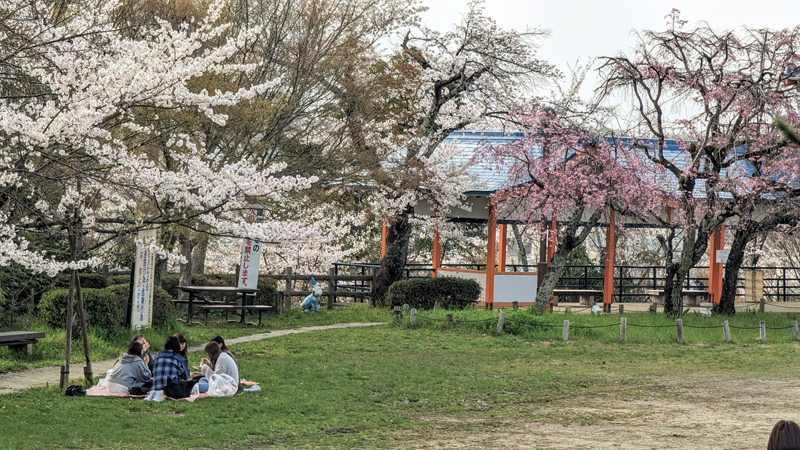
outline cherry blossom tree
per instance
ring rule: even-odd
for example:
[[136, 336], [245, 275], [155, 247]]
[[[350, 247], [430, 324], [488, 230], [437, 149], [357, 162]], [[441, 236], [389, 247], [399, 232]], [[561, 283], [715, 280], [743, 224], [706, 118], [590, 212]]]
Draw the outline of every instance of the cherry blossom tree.
[[[797, 180], [796, 154], [786, 147], [784, 139], [771, 124], [773, 116], [785, 117], [793, 123], [798, 119], [798, 92], [783, 85], [784, 69], [798, 60], [799, 29], [777, 30], [744, 28], [741, 32], [718, 32], [703, 24], [688, 30], [676, 9], [668, 17], [668, 29], [664, 31], [643, 31], [632, 56], [622, 55], [602, 59], [603, 84], [598, 92], [610, 101], [629, 100], [622, 108], [632, 107], [623, 119], [634, 124], [622, 132], [654, 140], [638, 144], [642, 152], [653, 164], [663, 167], [668, 175], [665, 192], [675, 210], [671, 222], [661, 221], [671, 232], [665, 242], [667, 249], [666, 312], [673, 313], [680, 311], [682, 282], [690, 269], [703, 257], [711, 235], [726, 219], [739, 216], [745, 221], [758, 210], [771, 210], [780, 217], [792, 203], [791, 180]], [[665, 151], [668, 139], [680, 141], [681, 153], [672, 160]], [[732, 313], [733, 293], [729, 288], [718, 310]], [[682, 246], [674, 246], [674, 237], [682, 236]]]
[[525, 128], [525, 137], [506, 146], [485, 148], [481, 156], [491, 156], [497, 163], [497, 170], [509, 174], [508, 187], [494, 196], [504, 214], [514, 216], [539, 229], [540, 233], [545, 234], [552, 219], [564, 224], [558, 229], [556, 250], [550, 261], [550, 266], [541, 283], [535, 301], [535, 308], [542, 313], [550, 300], [558, 279], [563, 275], [571, 253], [583, 243], [610, 210], [637, 218], [647, 217], [659, 209], [661, 200], [659, 191], [654, 186], [653, 167], [633, 149], [619, 141], [600, 137], [559, 118], [554, 108], [538, 106], [523, 113], [517, 113], [513, 119]]
[[[360, 157], [366, 181], [377, 190], [375, 210], [381, 210], [388, 226], [386, 251], [376, 278], [375, 299], [379, 304], [390, 284], [401, 278], [408, 253], [413, 205], [421, 188], [431, 189], [434, 181], [423, 176], [432, 173], [424, 170], [439, 151], [439, 146], [449, 133], [491, 117], [504, 117], [540, 82], [557, 75], [552, 66], [536, 58], [534, 40], [544, 34], [536, 30], [521, 32], [503, 30], [484, 14], [481, 1], [472, 1], [462, 21], [451, 32], [439, 33], [423, 27], [410, 29], [402, 40], [400, 51], [389, 58], [380, 57], [361, 66], [353, 65], [349, 82], [333, 87], [343, 113], [349, 141]], [[439, 177], [441, 187], [432, 191], [442, 194], [434, 200], [442, 207], [458, 197], [458, 178]]]

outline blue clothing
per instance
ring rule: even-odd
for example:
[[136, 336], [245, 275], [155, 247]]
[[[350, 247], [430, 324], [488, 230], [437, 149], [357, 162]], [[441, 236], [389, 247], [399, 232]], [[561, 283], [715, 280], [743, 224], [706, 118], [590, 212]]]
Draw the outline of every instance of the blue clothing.
[[188, 379], [188, 363], [185, 358], [179, 354], [174, 353], [171, 349], [158, 354], [155, 358], [153, 376], [153, 383], [152, 390], [161, 390], [165, 389], [168, 380], [178, 381]]

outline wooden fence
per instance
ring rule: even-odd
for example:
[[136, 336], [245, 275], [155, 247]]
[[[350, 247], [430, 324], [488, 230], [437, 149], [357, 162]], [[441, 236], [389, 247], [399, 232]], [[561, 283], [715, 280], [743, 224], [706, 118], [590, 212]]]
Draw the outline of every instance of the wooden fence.
[[345, 306], [344, 302], [337, 304], [337, 299], [343, 299], [350, 298], [354, 300], [369, 301], [372, 297], [372, 288], [374, 284], [375, 270], [372, 274], [362, 275], [353, 275], [337, 274], [333, 267], [327, 274], [316, 275], [304, 274], [295, 274], [291, 267], [287, 267], [284, 273], [261, 275], [284, 282], [284, 288], [278, 291], [278, 298], [276, 302], [276, 309], [280, 312], [291, 308], [294, 298], [299, 297], [300, 301], [311, 293], [311, 289], [299, 290], [294, 289], [298, 282], [310, 282], [312, 276], [323, 289], [322, 296], [328, 299], [323, 303], [328, 309], [332, 309], [336, 306]]

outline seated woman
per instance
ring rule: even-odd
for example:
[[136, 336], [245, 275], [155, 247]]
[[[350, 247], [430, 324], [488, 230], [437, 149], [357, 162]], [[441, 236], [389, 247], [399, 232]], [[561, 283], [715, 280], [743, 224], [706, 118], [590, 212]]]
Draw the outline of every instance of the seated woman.
[[159, 402], [165, 399], [164, 391], [168, 380], [179, 381], [188, 379], [188, 372], [186, 360], [180, 353], [180, 342], [178, 337], [170, 336], [167, 340], [164, 346], [164, 350], [155, 357], [153, 376], [153, 384], [150, 392], [145, 400]]
[[184, 334], [180, 333], [175, 333], [174, 336], [178, 338], [180, 346], [179, 354], [184, 358], [184, 372], [187, 379], [192, 377], [189, 367], [188, 360], [188, 343], [186, 338]]
[[138, 341], [132, 341], [129, 346], [126, 353], [121, 356], [115, 364], [106, 379], [106, 390], [112, 394], [130, 394], [132, 389], [139, 389], [137, 393], [141, 393], [152, 385], [151, 373], [143, 359], [143, 346]]
[[236, 363], [234, 359], [222, 350], [220, 346], [217, 342], [211, 341], [206, 345], [205, 349], [208, 359], [202, 358], [200, 367], [203, 374], [209, 380], [213, 374], [225, 374], [231, 376], [238, 388], [240, 383], [239, 376], [239, 371]]
[[150, 355], [149, 351], [150, 345], [148, 341], [146, 340], [145, 336], [141, 334], [136, 334], [138, 335], [133, 336], [132, 341], [136, 341], [140, 343], [143, 347], [143, 353], [142, 357], [147, 365], [151, 373], [153, 370], [154, 358]]

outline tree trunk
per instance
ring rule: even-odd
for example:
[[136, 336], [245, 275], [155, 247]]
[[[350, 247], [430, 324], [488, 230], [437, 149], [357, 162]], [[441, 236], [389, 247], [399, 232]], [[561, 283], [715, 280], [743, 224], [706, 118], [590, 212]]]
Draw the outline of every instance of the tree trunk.
[[715, 305], [714, 312], [721, 314], [726, 314], [731, 315], [735, 314], [735, 305], [736, 283], [738, 276], [738, 272], [743, 263], [745, 249], [752, 236], [751, 230], [745, 224], [740, 223], [735, 232], [734, 237], [724, 269], [724, 274], [719, 304]]
[[[546, 306], [550, 301], [554, 289], [558, 281], [565, 271], [571, 252], [582, 244], [599, 221], [602, 216], [602, 209], [596, 210], [584, 225], [580, 223], [584, 213], [584, 208], [579, 208], [573, 214], [558, 240], [555, 252], [549, 267], [539, 287], [534, 305], [537, 312], [544, 312]], [[578, 228], [582, 225], [582, 229]]]
[[192, 252], [191, 263], [191, 274], [204, 274], [207, 249], [208, 245], [208, 236], [204, 234], [196, 243]]
[[[179, 249], [181, 256], [185, 257], [187, 262], [180, 264], [180, 270], [179, 285], [184, 286], [191, 286], [192, 266], [192, 249], [193, 249], [191, 241], [185, 234], [181, 239]], [[188, 293], [180, 291], [179, 294], [179, 299], [188, 299]]]
[[386, 293], [391, 285], [402, 278], [407, 258], [411, 229], [409, 218], [413, 210], [409, 205], [404, 212], [394, 218], [388, 225], [386, 239], [386, 251], [378, 271], [375, 278], [375, 285], [372, 292], [373, 297], [372, 299], [373, 305], [384, 305]]
[[522, 234], [519, 229], [519, 224], [512, 224], [512, 229], [518, 249], [518, 253], [520, 260], [521, 264], [525, 267], [526, 272], [528, 268], [528, 263], [527, 252], [522, 238]]

